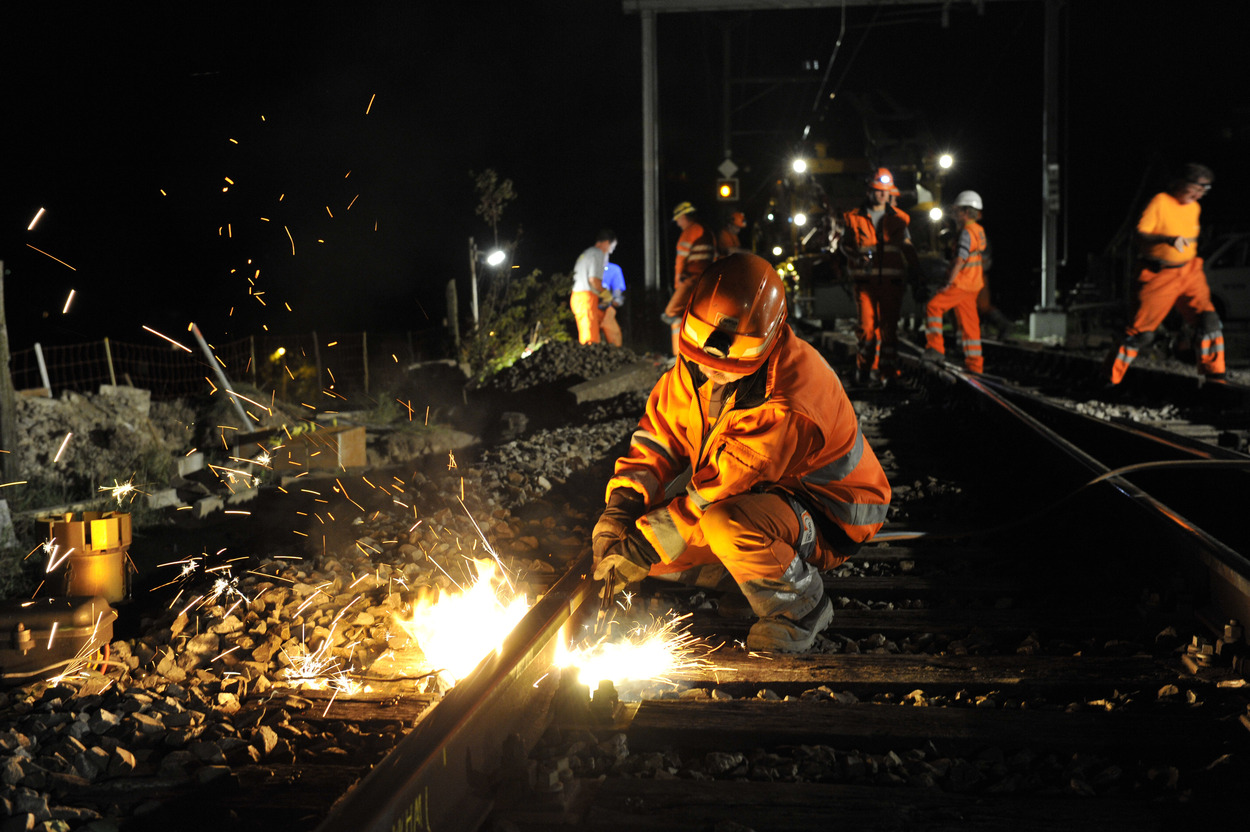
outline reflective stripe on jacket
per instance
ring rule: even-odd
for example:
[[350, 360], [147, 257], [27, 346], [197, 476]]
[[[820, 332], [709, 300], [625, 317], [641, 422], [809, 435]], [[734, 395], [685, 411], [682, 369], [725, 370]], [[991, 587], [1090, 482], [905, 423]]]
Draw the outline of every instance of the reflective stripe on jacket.
[[976, 222], [969, 220], [965, 225], [963, 231], [967, 233], [969, 237], [968, 254], [962, 267], [952, 281], [953, 285], [966, 291], [979, 292], [984, 285], [983, 270], [983, 256], [987, 246], [984, 229]]
[[[853, 542], [864, 542], [884, 524], [891, 494], [889, 483], [868, 441], [860, 432], [856, 415], [838, 377], [813, 347], [795, 336], [787, 325], [764, 369], [762, 390], [756, 394], [738, 389], [728, 393], [719, 417], [710, 425], [684, 360], [664, 375], [654, 387], [627, 456], [619, 458], [607, 491], [627, 486], [643, 494], [650, 509], [637, 525], [665, 562], [672, 562], [690, 545], [704, 545], [699, 522], [709, 505], [728, 497], [760, 489], [786, 491], [800, 496], [806, 504], [842, 529]], [[690, 464], [693, 474], [684, 493], [662, 505], [665, 487]]]
[[675, 280], [679, 283], [684, 279], [700, 276], [714, 258], [714, 242], [712, 237], [699, 223], [691, 223], [681, 234], [678, 241], [675, 271]]
[[[881, 219], [880, 233], [873, 223], [866, 205], [844, 214], [843, 221], [846, 231], [842, 240], [842, 246], [851, 259], [847, 269], [853, 281], [864, 281], [877, 276], [898, 279], [904, 278], [908, 270], [902, 247], [905, 241], [910, 240], [908, 229], [909, 218], [888, 204]], [[873, 257], [867, 261], [861, 256], [870, 250]]]

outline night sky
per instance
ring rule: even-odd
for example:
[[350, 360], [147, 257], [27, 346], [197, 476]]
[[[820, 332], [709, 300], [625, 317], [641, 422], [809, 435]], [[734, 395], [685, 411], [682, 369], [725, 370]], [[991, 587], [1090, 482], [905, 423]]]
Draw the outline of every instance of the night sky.
[[[9, 172], [0, 202], [0, 254], [11, 348], [101, 337], [144, 343], [143, 325], [179, 336], [194, 319], [212, 342], [268, 328], [275, 333], [420, 330], [440, 322], [444, 284], [467, 275], [469, 235], [486, 245], [491, 233], [478, 217], [470, 172], [493, 168], [514, 182], [519, 198], [505, 210], [500, 236], [521, 234], [515, 260], [521, 271], [565, 272], [601, 226], [615, 228], [626, 279], [642, 285], [640, 26], [615, 0], [581, 2], [288, 4], [167, 4], [142, 12], [126, 7], [37, 5], [0, 12]], [[719, 223], [711, 189], [721, 157], [721, 30], [732, 32], [734, 74], [799, 76], [806, 60], [820, 62], [808, 84], [783, 85], [735, 114], [735, 128], [755, 131], [734, 141], [748, 214], [800, 144], [804, 124], [831, 137], [856, 133], [846, 100], [883, 91], [915, 114], [959, 159], [946, 193], [973, 187], [985, 198], [1001, 304], [1022, 317], [1034, 302], [1040, 235], [1042, 4], [1023, 0], [955, 10], [945, 30], [935, 10], [850, 9], [847, 32], [825, 87], [839, 96], [813, 113], [814, 93], [839, 32], [839, 10], [659, 16], [662, 152], [660, 216], [688, 198]], [[1080, 2], [1068, 17], [1064, 64], [1067, 264], [1060, 284], [1078, 280], [1087, 253], [1099, 251], [1172, 165], [1195, 158], [1216, 167], [1216, 187], [1204, 202], [1204, 219], [1212, 228], [1244, 224], [1245, 156], [1250, 128], [1234, 3], [1132, 3]], [[677, 232], [668, 222], [662, 244], [666, 264]], [[26, 227], [41, 207], [47, 210], [32, 232]]]

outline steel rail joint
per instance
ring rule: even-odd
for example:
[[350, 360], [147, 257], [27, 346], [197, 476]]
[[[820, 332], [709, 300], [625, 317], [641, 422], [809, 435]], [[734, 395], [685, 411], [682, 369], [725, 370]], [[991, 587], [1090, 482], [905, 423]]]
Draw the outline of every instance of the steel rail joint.
[[505, 739], [514, 734], [519, 735], [528, 751], [546, 728], [547, 720], [534, 718], [535, 713], [545, 713], [559, 681], [549, 674], [558, 644], [573, 619], [588, 615], [599, 601], [591, 575], [592, 555], [588, 551], [534, 606], [506, 638], [500, 649], [484, 659], [466, 678], [454, 687], [381, 762], [333, 806], [316, 832], [396, 832], [477, 830], [493, 807], [494, 776]]

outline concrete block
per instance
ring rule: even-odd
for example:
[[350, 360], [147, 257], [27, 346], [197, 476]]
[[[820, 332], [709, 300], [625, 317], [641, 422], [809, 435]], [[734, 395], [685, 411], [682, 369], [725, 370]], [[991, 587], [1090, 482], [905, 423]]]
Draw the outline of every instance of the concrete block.
[[198, 499], [193, 506], [192, 513], [195, 518], [201, 519], [224, 508], [224, 503], [221, 497], [214, 495]]
[[182, 506], [184, 504], [177, 494], [177, 490], [172, 488], [154, 492], [147, 495], [147, 506], [152, 509], [157, 509]]
[[250, 502], [256, 498], [259, 494], [259, 489], [254, 487], [245, 489], [237, 489], [226, 498], [227, 505], [238, 505]]
[[190, 474], [204, 469], [205, 465], [205, 458], [203, 452], [196, 451], [188, 455], [179, 458], [177, 463], [178, 475], [181, 477], [185, 477]]
[[0, 498], [0, 547], [15, 547], [18, 543], [12, 521], [11, 513], [6, 500]]
[[664, 371], [652, 361], [642, 360], [602, 376], [571, 386], [569, 390], [577, 404], [592, 401], [611, 398], [622, 393], [633, 391], [650, 391]]
[[325, 471], [344, 470], [367, 466], [366, 445], [366, 432], [363, 426], [338, 426], [322, 428], [296, 436], [274, 451], [272, 465], [274, 471], [287, 474], [291, 472], [321, 470]]

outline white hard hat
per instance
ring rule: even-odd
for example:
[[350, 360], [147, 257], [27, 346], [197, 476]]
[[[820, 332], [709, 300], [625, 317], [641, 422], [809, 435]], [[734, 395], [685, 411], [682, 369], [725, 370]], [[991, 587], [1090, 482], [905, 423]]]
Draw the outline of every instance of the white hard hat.
[[979, 211], [983, 209], [983, 204], [980, 195], [974, 191], [969, 190], [958, 193], [953, 203], [953, 207], [970, 207]]

